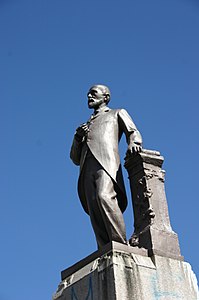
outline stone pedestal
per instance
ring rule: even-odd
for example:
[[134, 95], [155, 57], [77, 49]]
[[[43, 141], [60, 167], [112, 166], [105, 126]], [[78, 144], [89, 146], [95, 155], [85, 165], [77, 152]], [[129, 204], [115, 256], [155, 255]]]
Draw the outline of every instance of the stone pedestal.
[[183, 257], [181, 256], [177, 234], [172, 230], [169, 217], [164, 185], [164, 172], [161, 168], [164, 159], [159, 152], [155, 151], [144, 150], [140, 153], [126, 157], [126, 161], [125, 166], [128, 171], [132, 195], [134, 214], [134, 225], [135, 229], [130, 241], [132, 246], [128, 246], [114, 242], [107, 245], [61, 273], [61, 281], [56, 292], [53, 296], [53, 300], [170, 300], [174, 299], [185, 300], [199, 300], [199, 294], [196, 278], [189, 264], [183, 261]]
[[154, 255], [148, 258], [146, 250], [136, 248], [127, 246], [113, 242], [71, 267], [62, 272], [62, 280], [57, 291], [53, 296], [53, 300], [160, 300], [170, 300], [174, 299], [185, 300], [198, 300], [199, 298], [197, 282], [196, 278], [189, 264], [180, 260]]
[[172, 230], [170, 222], [164, 184], [165, 178], [165, 172], [161, 169], [164, 159], [159, 152], [144, 149], [140, 154], [131, 155], [126, 157], [125, 167], [128, 171], [133, 204], [134, 216], [134, 232], [130, 240], [131, 245], [148, 249], [150, 255], [156, 254], [177, 259], [181, 256], [177, 233]]

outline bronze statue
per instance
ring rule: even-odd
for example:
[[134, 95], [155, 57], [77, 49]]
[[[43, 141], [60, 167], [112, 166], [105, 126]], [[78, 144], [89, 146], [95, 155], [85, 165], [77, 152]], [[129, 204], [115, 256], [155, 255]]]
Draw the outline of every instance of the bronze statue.
[[109, 88], [103, 85], [93, 85], [88, 92], [88, 107], [95, 110], [89, 120], [77, 128], [73, 141], [70, 154], [71, 158], [75, 165], [80, 165], [80, 174], [78, 182], [78, 193], [85, 212], [89, 214], [99, 248], [108, 243], [114, 241], [127, 244], [126, 233], [124, 221], [122, 214], [126, 208], [127, 204], [127, 199], [123, 179], [118, 148], [119, 141], [123, 133], [125, 133], [128, 146], [128, 152], [133, 153], [140, 152], [142, 148], [142, 139], [140, 134], [131, 118], [124, 109], [110, 109], [107, 105], [110, 100], [110, 93]]

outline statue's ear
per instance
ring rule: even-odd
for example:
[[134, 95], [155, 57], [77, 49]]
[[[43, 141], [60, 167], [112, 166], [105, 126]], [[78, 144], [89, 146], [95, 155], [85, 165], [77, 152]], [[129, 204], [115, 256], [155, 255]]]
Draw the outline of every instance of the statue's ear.
[[105, 94], [105, 100], [107, 104], [110, 100], [110, 96], [107, 92], [107, 94]]

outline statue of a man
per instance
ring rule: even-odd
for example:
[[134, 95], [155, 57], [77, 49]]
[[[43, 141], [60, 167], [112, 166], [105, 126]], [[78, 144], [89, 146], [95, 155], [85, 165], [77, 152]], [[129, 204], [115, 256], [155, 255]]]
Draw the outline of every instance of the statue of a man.
[[108, 243], [114, 241], [127, 244], [125, 225], [122, 212], [123, 213], [127, 205], [127, 200], [122, 173], [118, 148], [119, 141], [123, 133], [125, 133], [128, 146], [128, 152], [132, 153], [141, 151], [142, 143], [142, 139], [140, 134], [131, 118], [124, 109], [110, 109], [107, 105], [110, 100], [110, 93], [109, 88], [103, 85], [96, 85], [91, 87], [88, 93], [88, 107], [95, 110], [89, 120], [77, 128], [73, 141], [70, 154], [71, 158], [75, 165], [80, 165], [80, 174], [78, 182], [78, 193], [85, 212], [89, 214], [99, 248]]

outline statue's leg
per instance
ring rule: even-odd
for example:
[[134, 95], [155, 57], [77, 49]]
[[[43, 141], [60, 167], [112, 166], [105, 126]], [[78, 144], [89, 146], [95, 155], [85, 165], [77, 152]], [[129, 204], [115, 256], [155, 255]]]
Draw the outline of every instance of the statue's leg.
[[84, 192], [86, 199], [90, 217], [91, 221], [95, 234], [98, 245], [98, 247], [101, 247], [112, 241], [115, 241], [126, 244], [126, 234], [125, 225], [122, 213], [118, 205], [117, 194], [114, 188], [114, 184], [111, 178], [93, 156], [89, 155], [86, 160], [84, 166], [83, 178]]
[[97, 241], [98, 247], [99, 248], [105, 245], [110, 242], [108, 233], [103, 219], [101, 213], [97, 200], [96, 191], [96, 181], [95, 177], [96, 173], [99, 168], [99, 164], [94, 157], [89, 156], [86, 161], [84, 167], [83, 176], [83, 180], [84, 192], [86, 199], [90, 217], [92, 225], [95, 235]]
[[95, 176], [96, 182], [96, 193], [98, 205], [101, 213], [101, 217], [102, 217], [109, 237], [109, 241], [115, 241], [126, 244], [126, 232], [124, 220], [123, 215], [119, 207], [117, 199], [117, 194], [114, 188], [114, 184], [112, 179], [100, 165], [100, 169], [97, 172]]

